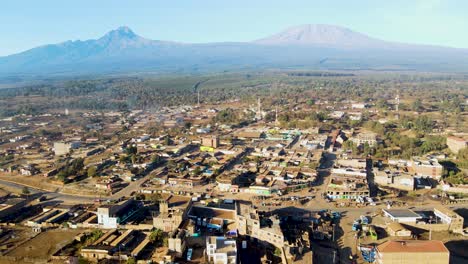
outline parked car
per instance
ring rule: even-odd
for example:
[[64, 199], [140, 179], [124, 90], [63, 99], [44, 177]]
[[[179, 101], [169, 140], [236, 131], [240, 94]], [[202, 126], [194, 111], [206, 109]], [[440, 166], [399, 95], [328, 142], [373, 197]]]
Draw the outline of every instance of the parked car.
[[193, 249], [191, 248], [189, 248], [187, 252], [187, 259], [186, 257], [187, 261], [191, 261], [193, 252]]

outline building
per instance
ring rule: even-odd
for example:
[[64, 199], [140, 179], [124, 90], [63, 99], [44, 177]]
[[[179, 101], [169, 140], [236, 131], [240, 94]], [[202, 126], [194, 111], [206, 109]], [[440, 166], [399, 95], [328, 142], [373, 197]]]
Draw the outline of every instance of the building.
[[381, 264], [425, 264], [429, 263], [434, 264], [449, 264], [450, 253], [442, 242], [433, 240], [426, 241], [418, 240], [416, 241], [410, 240], [404, 241], [388, 241], [378, 246], [377, 245], [376, 259], [376, 263]]
[[352, 109], [365, 109], [367, 106], [367, 104], [365, 103], [352, 103], [351, 106]]
[[374, 181], [377, 185], [382, 186], [386, 186], [402, 190], [413, 191], [415, 188], [415, 180], [413, 176], [406, 173], [395, 170], [379, 170], [374, 168], [373, 172], [374, 176]]
[[168, 239], [168, 247], [169, 251], [174, 253], [179, 256], [183, 256], [182, 255], [185, 250], [186, 246], [185, 239], [187, 235], [186, 231], [182, 229], [180, 230], [174, 230], [176, 231], [170, 233]]
[[450, 150], [454, 153], [457, 154], [461, 149], [466, 148], [468, 147], [468, 141], [462, 138], [452, 136], [448, 136], [450, 137], [447, 137], [447, 145]]
[[4, 201], [0, 204], [0, 219], [2, 219], [6, 217], [11, 216], [19, 211], [27, 204], [27, 200], [22, 198], [11, 198]]
[[118, 261], [127, 259], [131, 257], [137, 258], [142, 254], [140, 254], [150, 243], [150, 237], [140, 231], [128, 229], [129, 230], [123, 230], [111, 229], [105, 233], [97, 240], [91, 244], [83, 247], [80, 251], [80, 255], [84, 258], [93, 261], [93, 263], [103, 259]]
[[443, 207], [438, 207], [440, 208], [434, 208], [434, 214], [440, 219], [443, 224], [448, 224], [449, 226], [449, 230], [452, 231], [460, 233], [462, 232], [464, 225], [464, 218], [453, 211], [447, 208]]
[[82, 143], [78, 141], [74, 141], [72, 142], [55, 142], [54, 145], [54, 151], [55, 155], [59, 156], [69, 154], [70, 152], [70, 150], [79, 148], [81, 144]]
[[123, 222], [133, 215], [137, 210], [138, 206], [136, 205], [134, 200], [132, 198], [130, 199], [121, 201], [115, 204], [106, 204], [98, 207], [97, 212], [98, 223], [99, 227], [106, 228], [117, 228], [119, 224]]
[[[279, 225], [279, 221], [277, 219], [270, 219], [266, 221], [266, 219], [261, 219], [257, 212], [250, 203], [243, 203], [239, 202], [237, 209], [237, 214], [236, 218], [237, 228], [240, 235], [246, 235], [259, 240], [259, 242], [272, 244], [279, 248], [284, 248], [286, 241], [282, 231]], [[271, 225], [265, 224], [269, 222], [271, 220]]]
[[393, 222], [387, 225], [387, 231], [390, 236], [407, 237], [411, 237], [412, 233], [412, 232], [399, 223], [395, 222]]
[[382, 210], [385, 216], [390, 218], [393, 222], [402, 223], [416, 223], [418, 219], [419, 219], [423, 218], [418, 214], [411, 210], [407, 209], [384, 209]]
[[237, 248], [235, 239], [230, 239], [223, 237], [208, 236], [206, 239], [206, 252], [208, 261], [217, 264], [237, 264]]
[[367, 163], [366, 159], [363, 159], [352, 158], [348, 159], [338, 159], [336, 160], [336, 164], [342, 167], [345, 167], [357, 169], [366, 169], [367, 167]]
[[437, 159], [425, 159], [413, 158], [411, 161], [410, 165], [413, 171], [416, 176], [429, 177], [438, 180], [442, 177], [443, 171], [443, 166], [439, 163]]
[[170, 195], [170, 196], [163, 200], [159, 204], [159, 212], [153, 213], [153, 226], [166, 232], [171, 232], [177, 229], [185, 218], [188, 210], [191, 206], [191, 202], [190, 198], [181, 196]]
[[331, 175], [326, 190], [327, 197], [334, 200], [354, 200], [359, 199], [366, 198], [370, 196], [370, 194], [366, 178], [364, 177], [359, 177], [339, 175]]
[[354, 137], [351, 138], [352, 141], [355, 145], [359, 146], [367, 144], [372, 147], [377, 145], [377, 135], [374, 133], [360, 133]]
[[218, 148], [220, 144], [219, 141], [219, 137], [217, 136], [206, 136], [201, 138], [201, 145], [207, 147], [214, 148]]

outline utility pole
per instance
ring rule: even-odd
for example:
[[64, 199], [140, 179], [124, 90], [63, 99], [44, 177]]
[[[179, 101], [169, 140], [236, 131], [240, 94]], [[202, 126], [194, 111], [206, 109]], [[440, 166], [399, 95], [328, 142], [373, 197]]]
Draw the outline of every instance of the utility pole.
[[198, 88], [197, 90], [197, 102], [198, 108], [200, 105], [200, 92]]
[[397, 94], [395, 99], [396, 105], [396, 113], [397, 111], [396, 116], [398, 120], [399, 118], [399, 112], [400, 96], [400, 91], [398, 88]]
[[332, 235], [332, 240], [334, 243], [335, 239], [335, 224], [332, 224], [333, 229], [332, 232], [333, 230]]
[[278, 108], [276, 105], [275, 110], [275, 124], [278, 125]]

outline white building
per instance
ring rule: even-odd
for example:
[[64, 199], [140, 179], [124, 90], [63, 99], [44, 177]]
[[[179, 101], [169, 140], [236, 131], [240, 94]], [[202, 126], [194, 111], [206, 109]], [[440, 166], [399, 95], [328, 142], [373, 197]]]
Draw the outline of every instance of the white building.
[[237, 251], [236, 240], [232, 239], [228, 239], [223, 237], [210, 236], [206, 238], [206, 249], [208, 261], [217, 264], [237, 264]]
[[416, 223], [418, 219], [419, 219], [423, 218], [418, 214], [411, 210], [407, 209], [384, 209], [382, 210], [385, 216], [390, 218], [393, 222], [404, 223]]

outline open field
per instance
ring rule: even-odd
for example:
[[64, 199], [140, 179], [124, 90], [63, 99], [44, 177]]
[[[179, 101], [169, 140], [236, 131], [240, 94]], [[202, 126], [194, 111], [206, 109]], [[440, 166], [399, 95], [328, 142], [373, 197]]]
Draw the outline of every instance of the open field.
[[7, 254], [7, 256], [18, 257], [22, 257], [26, 256], [30, 258], [46, 259], [56, 251], [68, 243], [73, 240], [74, 236], [78, 235], [81, 231], [73, 230], [50, 230], [42, 233]]

